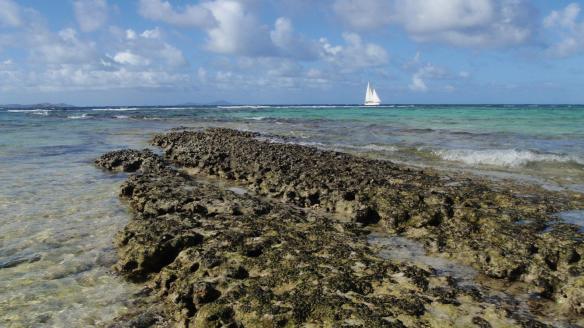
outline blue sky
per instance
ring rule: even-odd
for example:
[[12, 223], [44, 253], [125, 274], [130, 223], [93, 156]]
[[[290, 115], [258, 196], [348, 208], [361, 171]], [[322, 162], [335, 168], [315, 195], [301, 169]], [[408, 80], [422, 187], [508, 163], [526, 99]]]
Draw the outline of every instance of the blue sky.
[[0, 103], [66, 102], [76, 105], [161, 105], [222, 100], [239, 103], [360, 103], [367, 81], [372, 81], [385, 103], [584, 103], [584, 3], [571, 1], [483, 0], [237, 0], [172, 1], [152, 0], [123, 1], [102, 0], [0, 0]]

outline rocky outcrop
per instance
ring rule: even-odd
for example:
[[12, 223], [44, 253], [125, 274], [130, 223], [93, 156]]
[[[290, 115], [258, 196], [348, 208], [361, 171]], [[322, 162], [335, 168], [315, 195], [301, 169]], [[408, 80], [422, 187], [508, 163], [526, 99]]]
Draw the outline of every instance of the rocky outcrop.
[[584, 254], [583, 235], [575, 226], [559, 223], [551, 214], [567, 209], [584, 206], [582, 195], [565, 195], [513, 185], [460, 177], [450, 177], [397, 165], [390, 162], [366, 159], [346, 154], [297, 145], [269, 142], [255, 133], [221, 129], [210, 129], [204, 132], [192, 131], [178, 131], [156, 136], [152, 143], [163, 148], [168, 160], [198, 172], [245, 184], [256, 193], [306, 208], [313, 208], [348, 217], [361, 224], [380, 224], [390, 231], [423, 241], [429, 251], [446, 255], [472, 265], [486, 275], [497, 279], [520, 280], [531, 284], [533, 293], [543, 297], [555, 299], [575, 312], [583, 314], [580, 296], [582, 292], [581, 278], [584, 271]]
[[[140, 168], [121, 187], [120, 196], [127, 201], [134, 213], [130, 222], [116, 237], [119, 259], [115, 267], [118, 271], [134, 281], [146, 282], [151, 297], [159, 303], [121, 318], [115, 327], [181, 326], [186, 327], [291, 327], [302, 326], [335, 327], [383, 327], [506, 326], [545, 327], [528, 314], [518, 311], [514, 302], [495, 301], [485, 297], [477, 288], [457, 285], [456, 281], [440, 275], [430, 267], [381, 259], [367, 243], [364, 225], [352, 222], [340, 222], [323, 215], [281, 202], [275, 202], [249, 194], [236, 193], [209, 183], [201, 182], [178, 170], [151, 153], [127, 150], [107, 154], [96, 161], [98, 165], [112, 169], [123, 167]], [[358, 215], [366, 223], [375, 219], [375, 207]]]

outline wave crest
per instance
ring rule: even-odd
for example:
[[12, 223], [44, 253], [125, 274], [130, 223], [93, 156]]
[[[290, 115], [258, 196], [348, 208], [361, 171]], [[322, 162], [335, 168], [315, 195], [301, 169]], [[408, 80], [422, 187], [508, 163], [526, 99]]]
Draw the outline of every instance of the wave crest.
[[584, 160], [576, 157], [565, 155], [539, 153], [529, 150], [506, 149], [473, 150], [467, 149], [452, 149], [448, 150], [439, 150], [432, 152], [443, 160], [460, 162], [471, 165], [487, 165], [509, 167], [517, 167], [526, 165], [535, 162], [559, 162], [564, 163], [573, 162], [584, 165]]

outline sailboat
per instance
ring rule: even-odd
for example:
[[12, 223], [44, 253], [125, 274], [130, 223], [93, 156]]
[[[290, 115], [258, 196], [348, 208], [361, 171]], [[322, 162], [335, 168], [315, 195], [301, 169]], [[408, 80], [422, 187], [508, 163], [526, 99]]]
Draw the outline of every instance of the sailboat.
[[368, 81], [364, 105], [367, 106], [377, 106], [381, 104], [381, 101], [375, 89], [371, 87], [369, 82]]

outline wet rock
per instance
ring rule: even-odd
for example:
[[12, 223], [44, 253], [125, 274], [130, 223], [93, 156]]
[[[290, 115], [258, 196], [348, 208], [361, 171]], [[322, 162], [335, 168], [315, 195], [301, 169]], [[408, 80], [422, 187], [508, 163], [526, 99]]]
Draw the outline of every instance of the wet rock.
[[480, 317], [473, 317], [472, 319], [472, 323], [476, 325], [477, 327], [482, 328], [490, 328], [492, 327], [488, 321]]
[[[418, 206], [442, 206], [444, 201], [416, 196], [398, 188], [389, 174], [400, 169], [387, 163], [390, 172], [382, 180], [370, 179], [359, 170], [366, 170], [369, 164], [338, 153], [333, 157], [351, 164], [357, 180], [350, 180], [352, 188], [360, 186], [353, 199], [342, 192], [342, 181], [318, 171], [310, 172], [297, 186], [295, 171], [298, 160], [295, 147], [286, 149], [287, 166], [278, 165], [279, 153], [272, 153], [270, 144], [256, 142], [255, 134], [230, 132], [221, 145], [235, 148], [211, 150], [214, 142], [190, 141], [191, 134], [170, 134], [161, 144], [176, 162], [202, 168], [224, 178], [245, 176], [246, 181], [253, 181], [250, 189], [282, 198], [289, 189], [281, 187], [292, 183], [297, 191], [293, 205], [275, 201], [249, 193], [238, 194], [209, 183], [201, 183], [150, 152], [132, 152], [131, 158], [146, 158], [155, 166], [140, 164], [140, 173], [129, 177], [122, 187], [121, 197], [125, 198], [133, 213], [130, 222], [116, 237], [118, 260], [114, 268], [129, 279], [147, 283], [160, 309], [158, 317], [147, 315], [135, 319], [146, 324], [191, 327], [294, 327], [298, 326], [421, 327], [441, 327], [443, 314], [435, 308], [448, 309], [449, 320], [467, 322], [478, 313], [489, 311], [490, 317], [482, 316], [488, 323], [504, 321], [518, 327], [532, 318], [521, 313], [511, 318], [506, 306], [488, 301], [480, 294], [464, 290], [448, 279], [443, 279], [431, 268], [381, 258], [367, 242], [367, 232], [360, 223], [335, 221], [331, 217], [297, 207], [317, 207], [334, 212], [333, 204], [342, 201], [352, 203], [361, 223], [369, 224], [384, 220], [384, 215], [394, 204], [386, 199], [401, 199], [408, 213], [420, 213]], [[457, 230], [454, 218], [423, 226], [429, 236], [457, 241], [469, 236], [466, 230]], [[260, 162], [263, 172], [260, 179], [253, 179], [254, 173], [243, 167], [251, 162], [238, 163], [240, 154], [234, 150], [240, 147], [266, 160]], [[302, 152], [308, 152], [312, 170], [322, 161], [329, 161], [331, 154], [298, 148]], [[420, 193], [416, 186], [419, 180], [404, 180], [415, 193]], [[463, 243], [460, 250], [479, 253], [479, 249]], [[322, 178], [317, 187], [312, 186], [311, 173]], [[125, 158], [123, 154], [105, 154], [104, 158]], [[378, 189], [390, 180], [394, 189]], [[575, 266], [558, 261], [557, 272], [563, 270], [563, 265]], [[441, 235], [440, 229], [454, 229], [446, 236]], [[503, 235], [497, 246], [505, 245], [508, 240]], [[515, 252], [525, 257], [526, 250], [521, 248]], [[396, 223], [407, 230], [407, 222]], [[569, 299], [576, 299], [578, 294], [570, 294]], [[330, 164], [326, 170], [336, 173]], [[317, 203], [314, 189], [319, 189]], [[117, 170], [119, 163], [108, 167]], [[478, 246], [489, 245], [475, 240]], [[523, 245], [521, 239], [512, 246]]]
[[563, 288], [561, 292], [561, 296], [560, 300], [571, 310], [579, 314], [584, 315], [584, 277], [579, 277]]
[[96, 166], [112, 171], [133, 172], [140, 170], [156, 170], [161, 167], [163, 161], [150, 150], [146, 149], [141, 151], [130, 149], [125, 149], [104, 154], [95, 161]]
[[[554, 222], [554, 213], [576, 207], [584, 207], [584, 198], [546, 191], [530, 187], [490, 182], [486, 180], [461, 177], [443, 177], [430, 171], [421, 171], [384, 161], [371, 160], [350, 155], [291, 144], [281, 144], [260, 140], [258, 134], [225, 129], [209, 129], [205, 131], [179, 131], [158, 135], [153, 140], [153, 144], [163, 148], [167, 159], [179, 165], [196, 168], [202, 173], [222, 177], [229, 172], [232, 179], [263, 196], [278, 198], [297, 206], [312, 208], [316, 206], [328, 212], [343, 215], [365, 225], [380, 223], [391, 232], [398, 232], [422, 241], [430, 251], [444, 254], [472, 265], [483, 273], [493, 278], [532, 283], [535, 288], [542, 288], [540, 281], [547, 281], [550, 285], [544, 288], [540, 294], [551, 299], [559, 299], [558, 291], [578, 277], [584, 272], [583, 245], [584, 234], [576, 228], [565, 225], [554, 225], [554, 230], [542, 232], [542, 228]], [[530, 222], [535, 224], [515, 224], [521, 221]]]
[[6, 260], [0, 261], [0, 269], [10, 268], [15, 267], [22, 264], [29, 263], [33, 263], [38, 261], [42, 259], [42, 256], [38, 254], [34, 254], [36, 255], [24, 256], [18, 256], [12, 257]]

